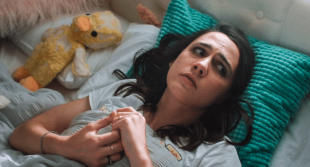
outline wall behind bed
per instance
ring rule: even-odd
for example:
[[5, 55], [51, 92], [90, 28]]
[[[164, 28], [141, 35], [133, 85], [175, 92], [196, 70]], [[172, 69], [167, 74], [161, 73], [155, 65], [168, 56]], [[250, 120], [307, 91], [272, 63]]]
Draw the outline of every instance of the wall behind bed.
[[[256, 38], [267, 42], [276, 45], [309, 55], [310, 55], [310, 42], [308, 42], [310, 37], [310, 18], [308, 17], [310, 14], [310, 0], [250, 0], [252, 1], [244, 0], [216, 0], [212, 1], [200, 0], [188, 0], [188, 2], [192, 7], [201, 12], [209, 15], [220, 21], [229, 22], [239, 27], [249, 35]], [[147, 7], [156, 15], [159, 20], [163, 20], [164, 15], [170, 0], [137, 0], [133, 1], [121, 0], [111, 0], [109, 1], [111, 9], [118, 13], [130, 21], [143, 23], [135, 9], [138, 3], [140, 3]]]

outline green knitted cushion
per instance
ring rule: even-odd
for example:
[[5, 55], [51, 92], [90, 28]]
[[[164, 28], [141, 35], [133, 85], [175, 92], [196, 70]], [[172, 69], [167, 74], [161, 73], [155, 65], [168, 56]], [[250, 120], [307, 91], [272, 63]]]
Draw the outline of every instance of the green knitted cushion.
[[[253, 138], [249, 144], [241, 147], [237, 147], [237, 151], [240, 159], [243, 166], [269, 166], [271, 157], [283, 134], [290, 120], [296, 113], [300, 104], [301, 99], [310, 91], [310, 57], [293, 51], [269, 44], [251, 37], [249, 37], [250, 44], [253, 48], [256, 55], [256, 59], [253, 77], [248, 87], [242, 97], [251, 103], [254, 108], [255, 118], [253, 125]], [[172, 0], [168, 7], [158, 38], [157, 45], [162, 37], [168, 33], [177, 33], [186, 35], [200, 30], [213, 27], [217, 22], [214, 18], [196, 11], [189, 6], [186, 0]], [[247, 129], [241, 124], [228, 136], [234, 141], [239, 141], [244, 139]]]

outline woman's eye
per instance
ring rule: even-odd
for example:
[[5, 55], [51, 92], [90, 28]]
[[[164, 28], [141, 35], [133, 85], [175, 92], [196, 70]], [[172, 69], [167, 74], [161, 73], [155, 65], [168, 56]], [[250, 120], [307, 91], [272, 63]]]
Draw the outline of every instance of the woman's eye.
[[203, 57], [205, 56], [205, 51], [201, 48], [197, 47], [196, 46], [193, 50], [194, 53], [199, 55]]
[[227, 71], [226, 70], [225, 66], [221, 65], [217, 65], [217, 67], [219, 71], [222, 76], [226, 76]]

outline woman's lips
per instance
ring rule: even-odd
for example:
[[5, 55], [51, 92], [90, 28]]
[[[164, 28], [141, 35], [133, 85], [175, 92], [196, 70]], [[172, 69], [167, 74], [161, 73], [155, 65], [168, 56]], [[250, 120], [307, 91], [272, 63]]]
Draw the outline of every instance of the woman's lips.
[[197, 90], [196, 84], [194, 80], [193, 76], [192, 76], [188, 74], [186, 75], [187, 74], [183, 74], [182, 76], [186, 83], [187, 83], [193, 87], [195, 87]]

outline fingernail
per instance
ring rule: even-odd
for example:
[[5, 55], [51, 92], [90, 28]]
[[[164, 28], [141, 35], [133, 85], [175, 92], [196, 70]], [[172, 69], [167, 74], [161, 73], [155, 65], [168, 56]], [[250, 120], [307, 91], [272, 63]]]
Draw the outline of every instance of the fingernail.
[[114, 118], [116, 114], [116, 113], [117, 112], [113, 111], [109, 114], [109, 118], [113, 117], [111, 118], [115, 119]]
[[112, 115], [113, 110], [108, 116], [109, 118], [113, 116]]

